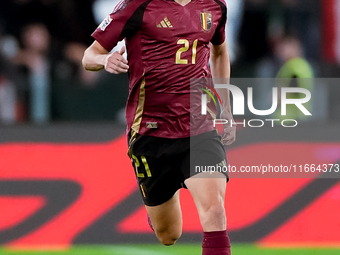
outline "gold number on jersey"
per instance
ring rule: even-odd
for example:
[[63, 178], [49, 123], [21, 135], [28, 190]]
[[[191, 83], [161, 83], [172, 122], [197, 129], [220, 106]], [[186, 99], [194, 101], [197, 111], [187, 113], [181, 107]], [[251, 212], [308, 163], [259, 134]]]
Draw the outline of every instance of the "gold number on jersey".
[[[177, 42], [177, 44], [183, 44], [184, 46], [179, 49], [176, 54], [176, 64], [188, 64], [188, 60], [186, 59], [181, 59], [181, 53], [184, 52], [188, 51], [190, 47], [190, 44], [188, 40], [186, 39], [179, 39]], [[190, 63], [195, 64], [196, 62], [197, 46], [198, 40], [197, 38], [193, 43], [192, 48], [192, 62]]]
[[196, 39], [193, 44], [192, 55], [192, 64], [196, 64], [196, 60], [197, 48], [198, 39]]
[[184, 47], [182, 47], [177, 51], [176, 56], [176, 64], [188, 64], [188, 60], [186, 59], [181, 59], [181, 53], [184, 52], [188, 51], [189, 47], [189, 41], [185, 39], [179, 39], [177, 42], [177, 44], [184, 44]]
[[[145, 176], [144, 174], [139, 172], [138, 169], [140, 167], [140, 163], [138, 159], [135, 155], [132, 155], [133, 160], [135, 164], [135, 169], [137, 176], [137, 177], [144, 178]], [[141, 156], [141, 159], [143, 163], [147, 176], [147, 177], [151, 177], [152, 176], [151, 173], [149, 166], [145, 157], [146, 156]]]

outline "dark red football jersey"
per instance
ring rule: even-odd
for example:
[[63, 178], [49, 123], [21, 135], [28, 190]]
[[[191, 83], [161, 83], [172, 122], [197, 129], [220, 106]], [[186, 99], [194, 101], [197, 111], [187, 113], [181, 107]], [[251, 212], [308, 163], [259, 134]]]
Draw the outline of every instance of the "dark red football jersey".
[[[224, 0], [194, 0], [183, 6], [172, 0], [126, 0], [118, 4], [114, 11], [106, 18], [92, 35], [106, 50], [111, 51], [118, 41], [125, 39], [127, 46], [130, 82], [126, 113], [128, 130], [132, 129], [142, 135], [146, 135], [169, 138], [180, 138], [203, 133], [214, 129], [212, 119], [214, 114], [200, 115], [200, 106], [193, 111], [190, 106], [190, 78], [210, 78], [211, 74], [209, 66], [210, 48], [209, 42], [218, 46], [223, 43], [225, 39], [226, 7]], [[209, 108], [216, 112], [216, 107], [213, 105]], [[197, 90], [199, 98], [202, 91]]]

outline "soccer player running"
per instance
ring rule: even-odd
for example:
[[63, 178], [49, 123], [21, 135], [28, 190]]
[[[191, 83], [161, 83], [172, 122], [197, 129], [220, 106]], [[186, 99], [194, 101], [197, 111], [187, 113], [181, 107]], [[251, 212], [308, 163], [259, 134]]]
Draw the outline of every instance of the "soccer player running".
[[[226, 84], [230, 76], [230, 63], [225, 41], [226, 7], [224, 0], [124, 0], [114, 10], [100, 25], [92, 35], [95, 41], [84, 53], [83, 64], [87, 70], [96, 71], [103, 69], [114, 74], [129, 73], [129, 94], [126, 111], [129, 152], [135, 170], [143, 200], [157, 238], [165, 245], [173, 245], [182, 233], [182, 218], [179, 197], [179, 189], [183, 187], [188, 189], [193, 197], [204, 233], [202, 246], [204, 255], [220, 255], [230, 254], [230, 241], [228, 236], [224, 200], [228, 177], [227, 173], [216, 172], [212, 173], [193, 172], [193, 162], [198, 165], [207, 164], [213, 166], [226, 164], [226, 155], [223, 144], [229, 146], [235, 139], [235, 128], [225, 127], [225, 132], [221, 139], [211, 121], [216, 117], [216, 106], [210, 102], [208, 109], [209, 114], [202, 115], [199, 106], [192, 110], [190, 104], [191, 78], [202, 78], [207, 80], [212, 77], [224, 79]], [[228, 90], [220, 90], [218, 95], [222, 97], [221, 118], [232, 121]], [[122, 56], [125, 51], [124, 47], [118, 52], [109, 53], [117, 43], [124, 38], [127, 46], [128, 61]], [[200, 97], [204, 90], [197, 89], [195, 93]], [[210, 58], [211, 70], [209, 66]]]

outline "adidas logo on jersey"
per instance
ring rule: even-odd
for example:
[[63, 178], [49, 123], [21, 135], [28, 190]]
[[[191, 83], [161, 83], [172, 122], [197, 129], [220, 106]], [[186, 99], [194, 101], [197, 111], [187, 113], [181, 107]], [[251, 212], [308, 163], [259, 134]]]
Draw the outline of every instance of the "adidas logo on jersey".
[[156, 26], [159, 28], [171, 28], [173, 27], [171, 23], [167, 17], [166, 17]]
[[157, 129], [158, 127], [158, 126], [157, 122], [147, 122], [146, 124], [146, 128], [149, 129]]

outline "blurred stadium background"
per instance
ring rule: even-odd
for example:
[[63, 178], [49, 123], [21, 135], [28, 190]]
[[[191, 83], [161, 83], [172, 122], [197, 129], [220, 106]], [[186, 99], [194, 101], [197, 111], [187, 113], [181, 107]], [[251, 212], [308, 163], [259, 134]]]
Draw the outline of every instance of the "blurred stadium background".
[[[103, 72], [93, 73], [84, 71], [81, 66], [82, 53], [92, 41], [90, 35], [117, 3], [115, 0], [9, 0], [0, 2], [0, 254], [168, 254], [200, 254], [201, 233], [198, 217], [188, 192], [183, 190], [181, 194], [184, 224], [184, 233], [178, 245], [169, 248], [160, 246], [147, 224], [146, 216], [128, 157], [125, 135], [124, 108], [128, 92], [128, 77], [124, 75], [113, 76]], [[236, 166], [261, 164], [284, 165], [297, 164], [340, 164], [340, 88], [338, 80], [340, 76], [340, 0], [228, 0], [228, 27], [226, 31], [232, 59], [232, 78], [261, 78], [288, 77], [284, 65], [299, 57], [311, 71], [306, 72], [293, 63], [292, 78], [321, 78], [312, 87], [314, 117], [293, 129], [278, 128], [240, 128], [236, 143], [227, 149], [229, 163]], [[228, 185], [226, 204], [228, 223], [234, 254], [340, 254], [340, 178], [257, 178], [253, 179], [235, 178]], [[257, 86], [256, 103], [262, 107], [266, 107], [268, 84], [263, 83]]]

